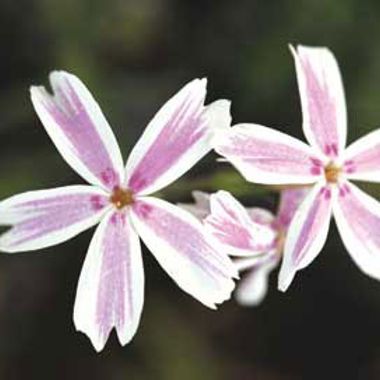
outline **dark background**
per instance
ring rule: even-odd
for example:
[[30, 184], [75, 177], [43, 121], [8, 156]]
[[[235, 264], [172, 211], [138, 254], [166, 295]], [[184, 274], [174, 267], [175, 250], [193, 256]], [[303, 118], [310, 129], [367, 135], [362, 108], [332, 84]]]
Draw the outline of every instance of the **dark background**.
[[[61, 158], [37, 119], [29, 100], [28, 87], [32, 84], [47, 84], [47, 75], [51, 69], [63, 69], [74, 72], [87, 84], [101, 105], [119, 140], [125, 157], [156, 110], [186, 82], [196, 77], [207, 76], [209, 80], [209, 101], [225, 96], [233, 101], [232, 109], [235, 122], [250, 121], [278, 128], [301, 138], [301, 115], [293, 63], [287, 43], [329, 46], [334, 51], [340, 64], [347, 94], [350, 141], [380, 125], [380, 2], [367, 0], [269, 1], [239, 0], [208, 1], [140, 0], [0, 0], [0, 198], [24, 191], [83, 182]], [[276, 274], [271, 277], [271, 289], [263, 304], [256, 308], [240, 308], [231, 300], [216, 312], [210, 311], [179, 290], [159, 267], [147, 251], [144, 255], [147, 282], [145, 307], [140, 327], [133, 343], [121, 348], [113, 334], [102, 354], [96, 354], [87, 338], [73, 329], [72, 310], [78, 277], [92, 233], [87, 232], [64, 244], [35, 253], [0, 256], [0, 379], [171, 379], [190, 380], [239, 379], [243, 380], [310, 379], [380, 379], [380, 284], [360, 273], [349, 258], [334, 227], [320, 257], [307, 269], [299, 273], [286, 295], [276, 291]], [[276, 208], [277, 194], [269, 189], [247, 184], [226, 165], [216, 164], [214, 155], [210, 155], [187, 175], [166, 190], [164, 196], [171, 201], [189, 201], [191, 189], [214, 190], [225, 187], [247, 204]], [[380, 196], [379, 186], [367, 187], [367, 191]]]

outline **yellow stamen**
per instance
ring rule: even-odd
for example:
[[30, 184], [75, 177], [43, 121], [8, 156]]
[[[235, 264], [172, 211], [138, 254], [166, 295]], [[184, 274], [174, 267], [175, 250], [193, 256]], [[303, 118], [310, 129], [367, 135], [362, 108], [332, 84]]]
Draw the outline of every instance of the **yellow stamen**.
[[341, 172], [341, 168], [337, 166], [333, 163], [329, 163], [324, 169], [326, 181], [330, 183], [337, 183]]
[[133, 194], [131, 190], [127, 189], [123, 189], [119, 187], [115, 187], [115, 188], [111, 197], [110, 200], [115, 206], [119, 210], [127, 206], [132, 204], [134, 201]]

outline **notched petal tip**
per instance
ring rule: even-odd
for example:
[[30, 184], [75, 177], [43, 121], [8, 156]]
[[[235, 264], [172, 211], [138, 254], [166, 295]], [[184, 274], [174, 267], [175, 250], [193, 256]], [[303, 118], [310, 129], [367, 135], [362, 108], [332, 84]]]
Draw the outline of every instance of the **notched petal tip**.
[[74, 319], [74, 325], [76, 332], [78, 332], [86, 336], [90, 341], [93, 347], [97, 353], [100, 353], [104, 348], [107, 342], [108, 338], [108, 337], [103, 341], [96, 336], [96, 337], [91, 335], [87, 330], [86, 332], [86, 328], [81, 326], [80, 324], [76, 322], [75, 317]]

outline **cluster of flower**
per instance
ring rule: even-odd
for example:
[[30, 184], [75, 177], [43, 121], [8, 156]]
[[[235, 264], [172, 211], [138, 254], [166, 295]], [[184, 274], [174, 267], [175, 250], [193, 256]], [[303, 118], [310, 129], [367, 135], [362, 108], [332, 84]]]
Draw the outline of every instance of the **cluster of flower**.
[[[380, 237], [380, 204], [348, 180], [380, 181], [380, 129], [362, 138], [345, 149], [346, 139], [346, 109], [343, 87], [338, 66], [331, 52], [325, 48], [301, 47], [293, 50], [303, 113], [303, 129], [309, 145], [278, 131], [254, 124], [239, 124], [231, 127], [230, 101], [220, 100], [205, 106], [206, 79], [195, 79], [184, 87], [165, 104], [152, 119], [124, 165], [120, 149], [107, 121], [98, 105], [83, 83], [74, 75], [64, 72], [54, 72], [49, 76], [53, 94], [49, 94], [44, 87], [31, 87], [31, 98], [35, 109], [48, 134], [64, 159], [89, 184], [29, 192], [17, 195], [0, 202], [0, 224], [12, 227], [0, 237], [0, 252], [33, 251], [58, 244], [99, 223], [89, 248], [80, 277], [74, 308], [74, 322], [77, 329], [88, 335], [97, 351], [102, 350], [113, 327], [122, 345], [128, 343], [136, 332], [142, 311], [144, 296], [144, 273], [139, 237], [180, 288], [211, 309], [229, 298], [241, 271], [249, 271], [236, 291], [238, 301], [244, 304], [258, 304], [265, 295], [269, 273], [281, 262], [278, 284], [280, 290], [286, 291], [297, 271], [309, 265], [322, 249], [327, 237], [330, 221], [333, 214], [345, 246], [360, 269], [372, 277], [380, 279]], [[233, 165], [250, 182], [283, 186], [278, 215], [261, 208], [245, 208], [228, 192], [221, 190], [211, 195], [194, 191], [195, 205], [174, 205], [150, 195], [177, 180], [212, 149]]]

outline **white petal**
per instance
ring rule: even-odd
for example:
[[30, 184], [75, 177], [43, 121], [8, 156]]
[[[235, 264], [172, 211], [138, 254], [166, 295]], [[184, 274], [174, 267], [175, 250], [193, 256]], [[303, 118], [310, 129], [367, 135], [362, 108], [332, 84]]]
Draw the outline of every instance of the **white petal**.
[[211, 195], [210, 199], [211, 213], [204, 221], [205, 227], [220, 245], [220, 249], [232, 256], [250, 256], [254, 254], [261, 253], [273, 247], [276, 237], [276, 231], [266, 224], [254, 222], [251, 218], [246, 209], [229, 193], [225, 191], [220, 191]]
[[344, 153], [344, 165], [343, 167], [346, 177], [353, 180], [359, 180], [371, 182], [380, 182], [380, 130], [378, 129], [368, 134], [356, 141], [348, 147]]
[[337, 201], [333, 208], [334, 217], [343, 242], [347, 250], [355, 262], [364, 273], [380, 281], [380, 203], [354, 185], [347, 182], [341, 185]]
[[211, 150], [211, 140], [216, 129], [223, 128], [229, 121], [229, 112], [226, 112], [226, 104], [230, 105], [224, 101], [219, 101], [205, 107], [204, 102], [206, 95], [206, 80], [196, 79], [186, 85], [161, 108], [149, 124], [129, 156], [126, 167], [127, 187], [131, 188], [135, 193], [144, 194], [149, 194], [159, 190], [174, 181], [190, 169], [204, 156]]
[[303, 201], [311, 189], [311, 187], [298, 187], [293, 189], [291, 188], [282, 190], [280, 196], [280, 202], [276, 221], [280, 224], [281, 228], [286, 230], [290, 224], [293, 218], [295, 213], [300, 205]]
[[297, 271], [306, 267], [312, 262], [322, 249], [326, 241], [330, 223], [332, 206], [333, 201], [336, 196], [335, 187], [331, 188], [323, 183], [319, 183], [313, 188], [299, 207], [293, 218], [288, 230], [285, 245], [282, 264], [280, 269], [278, 286], [281, 291], [285, 291], [291, 283]]
[[195, 202], [196, 203], [190, 204], [179, 203], [178, 206], [194, 215], [197, 219], [201, 221], [209, 215], [210, 211], [210, 194], [205, 192], [195, 190], [195, 191], [191, 192]]
[[35, 250], [55, 245], [68, 240], [98, 223], [104, 215], [109, 206], [108, 196], [102, 190], [89, 186], [69, 186], [47, 190], [31, 191], [8, 198], [0, 203], [0, 225], [12, 225], [12, 228], [0, 237], [0, 250], [6, 252], [17, 252]]
[[121, 345], [127, 344], [134, 336], [138, 327], [143, 306], [144, 294], [144, 275], [141, 249], [138, 236], [131, 226], [128, 214], [117, 212], [110, 212], [98, 227], [92, 240], [80, 276], [74, 308], [74, 321], [76, 329], [86, 334], [90, 339], [97, 351], [102, 351], [112, 329], [115, 328]]
[[140, 236], [162, 267], [168, 273], [181, 289], [188, 293], [205, 305], [215, 309], [215, 305], [229, 299], [234, 286], [232, 277], [237, 276], [237, 272], [228, 256], [215, 250], [212, 245], [213, 243], [203, 231], [203, 226], [194, 216], [178, 207], [156, 198], [144, 197], [136, 201], [133, 207], [133, 222]]
[[312, 48], [298, 45], [297, 50], [291, 48], [295, 61], [303, 114], [303, 127], [305, 135], [309, 142], [327, 156], [333, 158], [339, 157], [345, 147], [347, 131], [347, 118], [346, 105], [342, 81], [338, 65], [334, 56], [331, 51], [326, 48]]
[[237, 286], [235, 297], [238, 303], [244, 306], [255, 306], [260, 304], [266, 296], [268, 288], [269, 276], [272, 270], [278, 265], [279, 257], [276, 253], [272, 254], [268, 253], [252, 266], [251, 264], [251, 269], [245, 274]]
[[120, 184], [123, 180], [124, 173], [122, 156], [114, 135], [99, 106], [83, 83], [75, 76], [63, 71], [55, 71], [50, 74], [50, 80], [54, 95], [50, 95], [44, 87], [31, 86], [31, 99], [37, 113], [48, 134], [67, 163], [80, 175], [90, 183], [107, 189], [111, 189]]
[[323, 166], [322, 157], [317, 153], [313, 152], [312, 148], [299, 140], [278, 131], [263, 126], [252, 124], [238, 124], [231, 128], [214, 139], [215, 146], [215, 150], [233, 164], [248, 181], [256, 183], [269, 184], [298, 184], [313, 183], [319, 180], [323, 174]]

